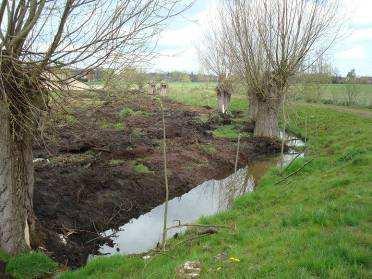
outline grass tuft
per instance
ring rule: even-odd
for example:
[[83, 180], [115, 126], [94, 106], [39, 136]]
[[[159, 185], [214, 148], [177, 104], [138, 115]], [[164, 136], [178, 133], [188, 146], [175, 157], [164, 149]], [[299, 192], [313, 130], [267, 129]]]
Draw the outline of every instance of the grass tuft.
[[204, 153], [208, 155], [212, 155], [217, 153], [217, 151], [216, 147], [212, 144], [200, 144], [199, 147]]
[[133, 110], [130, 108], [124, 107], [126, 108], [124, 108], [119, 112], [119, 116], [122, 118], [124, 118], [134, 115], [134, 110]]
[[216, 138], [223, 138], [234, 139], [238, 138], [239, 133], [236, 129], [234, 125], [224, 125], [226, 126], [222, 126], [213, 131], [213, 136]]
[[146, 174], [153, 173], [153, 172], [149, 170], [149, 168], [141, 163], [138, 163], [133, 166], [133, 171], [137, 174]]
[[55, 272], [58, 267], [57, 263], [56, 263], [44, 254], [40, 252], [31, 252], [27, 253], [21, 254], [15, 257], [11, 257], [7, 263], [6, 272], [10, 274], [15, 278], [20, 279], [31, 278], [29, 279], [36, 278], [42, 278]]

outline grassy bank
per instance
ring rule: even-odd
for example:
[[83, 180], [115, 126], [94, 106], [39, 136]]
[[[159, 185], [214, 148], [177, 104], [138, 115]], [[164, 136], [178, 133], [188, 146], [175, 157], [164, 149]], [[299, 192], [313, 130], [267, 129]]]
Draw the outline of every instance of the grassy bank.
[[[139, 257], [118, 257], [98, 258], [77, 271], [63, 274], [61, 278], [173, 278], [177, 267], [188, 260], [199, 260], [202, 265], [202, 278], [315, 278], [366, 278], [370, 276], [371, 242], [371, 228], [370, 224], [372, 177], [372, 120], [347, 113], [334, 111], [325, 107], [298, 105], [290, 111], [291, 117], [291, 130], [300, 135], [308, 138], [309, 152], [305, 159], [298, 160], [282, 173], [277, 169], [272, 169], [264, 178], [255, 192], [239, 198], [231, 210], [214, 216], [202, 219], [201, 223], [233, 226], [234, 230], [222, 229], [216, 234], [192, 241], [185, 240], [195, 237], [196, 231], [190, 231], [179, 239], [171, 241], [166, 254], [159, 254], [146, 261]], [[313, 160], [299, 172], [280, 183], [277, 182], [300, 168], [308, 160]], [[221, 253], [227, 255], [226, 259], [215, 259]]]

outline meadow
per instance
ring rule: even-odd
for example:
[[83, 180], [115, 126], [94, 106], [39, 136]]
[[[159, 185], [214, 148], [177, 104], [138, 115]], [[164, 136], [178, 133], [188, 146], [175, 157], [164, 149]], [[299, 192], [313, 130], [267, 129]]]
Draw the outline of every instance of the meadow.
[[311, 103], [318, 103], [338, 105], [343, 106], [360, 107], [372, 109], [372, 84], [300, 84], [291, 86], [290, 91], [291, 98], [295, 100], [299, 100]]
[[[353, 85], [347, 84], [296, 84], [289, 87], [289, 99], [295, 101], [300, 101], [310, 103], [316, 103], [329, 104], [341, 106], [346, 106], [348, 105], [352, 107], [372, 108], [372, 84], [357, 84]], [[216, 107], [215, 93], [214, 89], [217, 83], [211, 82], [202, 83], [198, 82], [172, 82], [168, 85], [170, 89], [169, 93], [172, 98], [178, 101], [191, 105], [198, 105], [202, 104], [207, 106]], [[244, 109], [246, 106], [240, 100], [246, 100], [244, 89], [241, 85], [235, 88], [234, 97], [232, 100], [231, 109]], [[348, 99], [351, 99], [350, 105], [348, 103]], [[190, 99], [190, 93], [194, 97]], [[187, 90], [188, 94], [184, 94]]]

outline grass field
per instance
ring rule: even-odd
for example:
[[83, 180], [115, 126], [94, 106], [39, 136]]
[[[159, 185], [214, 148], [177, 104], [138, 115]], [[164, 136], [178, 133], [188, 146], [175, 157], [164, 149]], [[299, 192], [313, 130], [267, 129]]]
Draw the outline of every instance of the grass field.
[[312, 84], [307, 85], [295, 85], [291, 87], [290, 91], [293, 98], [299, 100], [310, 102], [329, 104], [339, 105], [344, 106], [346, 105], [358, 107], [372, 108], [372, 84], [357, 84], [353, 85], [347, 84], [322, 84], [318, 85]]
[[[195, 237], [195, 231], [190, 231], [180, 239], [172, 240], [167, 252], [153, 257], [149, 260], [144, 260], [140, 257], [125, 257], [119, 256], [98, 258], [80, 270], [63, 274], [62, 278], [174, 278], [176, 268], [187, 260], [199, 260], [202, 265], [201, 278], [368, 278], [371, 274], [371, 236], [372, 150], [372, 119], [332, 110], [326, 107], [302, 104], [291, 109], [291, 130], [300, 135], [308, 137], [309, 152], [306, 158], [298, 160], [282, 173], [277, 169], [272, 169], [265, 177], [255, 192], [242, 197], [237, 200], [232, 210], [199, 221], [204, 224], [212, 224], [227, 225], [235, 227], [234, 231], [221, 229], [217, 234], [190, 242], [184, 241], [188, 238]], [[213, 100], [206, 95], [199, 95], [198, 90], [191, 88], [189, 92], [172, 93], [172, 98], [182, 100], [191, 105], [214, 105]], [[277, 184], [282, 178], [298, 169], [308, 160], [312, 160], [302, 171], [281, 183]], [[243, 100], [233, 98], [233, 108], [244, 107]], [[217, 260], [216, 256], [222, 252], [229, 256], [224, 260]]]
[[[169, 96], [170, 98], [179, 102], [193, 106], [208, 106], [214, 108], [217, 106], [216, 94], [215, 91], [216, 83], [212, 82], [208, 83], [190, 82], [185, 83], [179, 82], [169, 83]], [[243, 110], [248, 107], [247, 98], [240, 90], [235, 94], [231, 101], [231, 110]]]
[[[297, 101], [302, 101], [312, 103], [318, 103], [338, 105], [343, 106], [346, 104], [348, 97], [347, 93], [350, 88], [349, 85], [339, 84], [324, 84], [316, 85], [294, 85], [290, 87], [290, 98]], [[185, 83], [179, 82], [174, 82], [169, 84], [170, 94], [172, 98], [178, 101], [192, 105], [198, 105], [202, 104], [207, 106], [216, 107], [215, 91], [214, 90], [216, 83], [211, 82], [207, 83], [189, 82]], [[352, 97], [352, 106], [357, 107], [372, 108], [372, 84], [357, 84], [352, 87], [354, 93]], [[234, 93], [234, 98], [232, 98], [232, 110], [246, 108], [244, 102], [240, 102], [241, 99], [247, 100], [243, 89], [238, 87]], [[188, 94], [184, 94], [187, 90]], [[190, 98], [190, 94], [194, 97]]]
[[[371, 226], [372, 206], [372, 118], [356, 115], [352, 112], [339, 112], [328, 106], [300, 103], [288, 108], [291, 131], [307, 139], [308, 152], [306, 157], [298, 160], [283, 172], [274, 168], [264, 177], [256, 191], [238, 199], [231, 210], [199, 221], [204, 224], [216, 224], [235, 228], [234, 230], [222, 229], [216, 234], [191, 241], [186, 239], [196, 237], [197, 232], [191, 230], [179, 238], [170, 242], [166, 252], [145, 260], [138, 256], [127, 256], [99, 257], [80, 270], [59, 274], [61, 279], [82, 278], [175, 278], [175, 269], [188, 260], [199, 260], [202, 266], [201, 278], [371, 278], [372, 241]], [[170, 98], [194, 106], [215, 106], [214, 84], [171, 84]], [[247, 103], [244, 96], [236, 96], [232, 96], [232, 110], [246, 109]], [[22, 267], [32, 270], [35, 263], [29, 260]], [[296, 171], [310, 161], [302, 170], [279, 183], [285, 177]], [[227, 255], [226, 259], [216, 259], [222, 253]]]

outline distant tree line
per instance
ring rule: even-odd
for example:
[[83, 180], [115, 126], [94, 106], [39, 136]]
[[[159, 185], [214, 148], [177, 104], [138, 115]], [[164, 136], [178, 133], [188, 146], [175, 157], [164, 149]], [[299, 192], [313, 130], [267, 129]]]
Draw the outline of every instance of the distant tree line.
[[197, 73], [192, 72], [190, 73], [182, 71], [162, 72], [146, 72], [140, 69], [136, 68], [126, 68], [119, 71], [119, 73], [115, 72], [113, 69], [97, 68], [92, 70], [78, 69], [66, 69], [65, 74], [72, 76], [76, 76], [80, 80], [86, 82], [98, 81], [102, 81], [106, 79], [108, 75], [112, 75], [115, 74], [124, 78], [132, 77], [136, 75], [140, 75], [143, 79], [156, 81], [158, 82], [162, 81], [175, 82], [208, 82], [217, 81], [217, 76], [211, 74]]
[[300, 73], [293, 78], [292, 83], [308, 83], [331, 84], [351, 84], [349, 83], [358, 84], [372, 84], [372, 76], [357, 76], [355, 69], [351, 69], [346, 76], [342, 76], [337, 73], [337, 70], [333, 69], [329, 63], [323, 69], [319, 70], [320, 69], [305, 71]]

